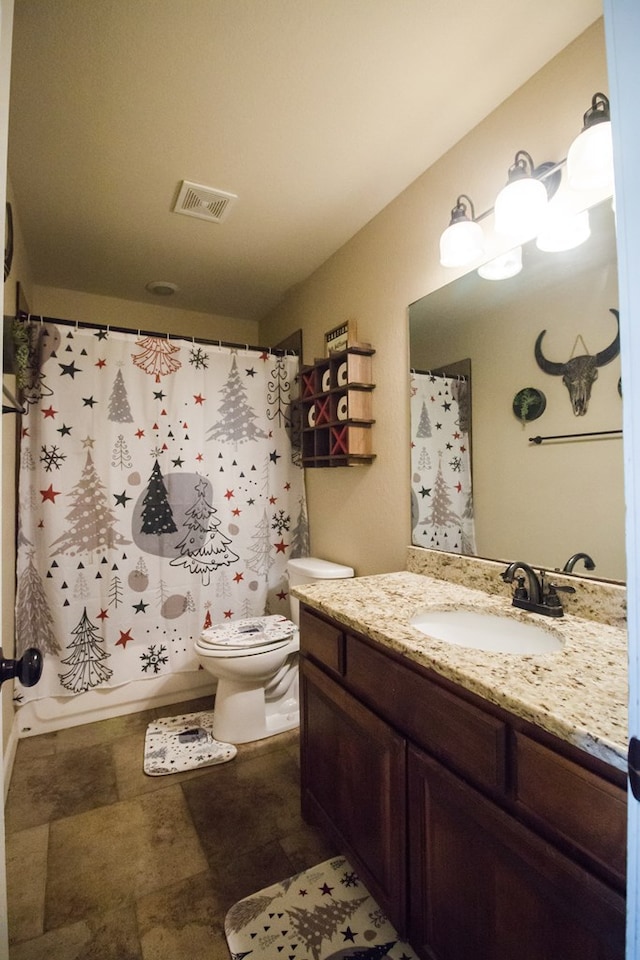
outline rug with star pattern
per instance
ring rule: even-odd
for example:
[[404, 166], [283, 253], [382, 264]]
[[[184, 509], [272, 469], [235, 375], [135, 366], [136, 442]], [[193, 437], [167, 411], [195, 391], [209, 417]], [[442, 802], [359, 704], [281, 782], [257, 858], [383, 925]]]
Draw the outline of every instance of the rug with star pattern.
[[225, 919], [225, 934], [233, 960], [357, 960], [417, 960], [417, 956], [409, 945], [401, 940], [348, 861], [342, 856], [327, 861], [265, 889], [236, 903], [228, 912]]
[[237, 749], [234, 745], [216, 740], [213, 734], [213, 711], [205, 711], [160, 719], [149, 724], [147, 728], [145, 738], [143, 768], [146, 775], [159, 776], [181, 772], [230, 761], [237, 755]]

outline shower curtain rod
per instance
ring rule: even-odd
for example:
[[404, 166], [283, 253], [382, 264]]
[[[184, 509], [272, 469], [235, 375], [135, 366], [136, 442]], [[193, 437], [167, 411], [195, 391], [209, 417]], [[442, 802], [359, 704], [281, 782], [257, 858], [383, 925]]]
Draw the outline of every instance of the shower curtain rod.
[[42, 316], [30, 313], [21, 312], [16, 319], [25, 320], [38, 320], [42, 323], [47, 322], [71, 326], [77, 329], [93, 329], [136, 334], [140, 336], [178, 340], [205, 345], [218, 346], [232, 349], [237, 348], [266, 352], [279, 356], [291, 354], [297, 356], [297, 351], [243, 343], [238, 343], [216, 339], [212, 340], [198, 337], [189, 337], [182, 334], [165, 333], [143, 330], [139, 328], [129, 328], [107, 324], [102, 324], [86, 321], [76, 321]]
[[431, 370], [423, 370], [411, 367], [410, 372], [414, 374], [434, 376], [446, 377], [450, 379], [455, 379], [459, 381], [466, 382], [467, 378], [465, 375], [458, 374], [450, 375], [439, 373], [433, 374]]

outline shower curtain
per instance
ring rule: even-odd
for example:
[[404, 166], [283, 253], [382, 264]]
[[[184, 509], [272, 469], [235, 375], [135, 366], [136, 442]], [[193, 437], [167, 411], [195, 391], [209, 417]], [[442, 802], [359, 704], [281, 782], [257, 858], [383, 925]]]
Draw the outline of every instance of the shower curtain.
[[470, 407], [467, 382], [463, 379], [412, 371], [410, 404], [411, 420], [411, 475], [412, 543], [417, 546], [466, 554], [475, 554], [475, 543], [469, 438]]
[[191, 641], [208, 625], [266, 613], [289, 615], [285, 561], [308, 554], [308, 532], [303, 473], [291, 444], [290, 401], [297, 374], [298, 358], [153, 336], [30, 319], [16, 326], [17, 377], [24, 413], [20, 438], [16, 618], [16, 655], [35, 645], [46, 655], [42, 680], [30, 689], [16, 684], [16, 701], [75, 695], [89, 690], [198, 668]]

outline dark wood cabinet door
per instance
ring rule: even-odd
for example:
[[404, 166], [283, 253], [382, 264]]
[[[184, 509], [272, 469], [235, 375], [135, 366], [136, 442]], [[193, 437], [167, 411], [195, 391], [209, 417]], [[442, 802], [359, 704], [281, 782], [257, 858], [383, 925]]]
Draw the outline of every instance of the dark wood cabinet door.
[[304, 817], [317, 823], [337, 842], [356, 868], [370, 892], [401, 935], [405, 932], [406, 906], [406, 742], [391, 727], [362, 705], [311, 662], [302, 657], [301, 668], [301, 749], [302, 805]]
[[416, 950], [430, 960], [624, 960], [625, 909], [623, 896], [567, 858], [423, 752], [409, 746], [408, 753], [409, 804], [408, 815], [409, 857], [410, 872], [408, 938]]

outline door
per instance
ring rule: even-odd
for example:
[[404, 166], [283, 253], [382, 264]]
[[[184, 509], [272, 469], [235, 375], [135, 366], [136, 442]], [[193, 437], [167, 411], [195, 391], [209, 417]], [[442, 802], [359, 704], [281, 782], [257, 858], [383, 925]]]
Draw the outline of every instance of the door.
[[[629, 653], [629, 733], [640, 740], [640, 378], [637, 374], [640, 364], [640, 274], [638, 270], [638, 252], [640, 248], [640, 186], [637, 175], [640, 167], [640, 131], [638, 125], [638, 103], [640, 96], [640, 64], [638, 58], [638, 39], [640, 35], [640, 4], [635, 0], [605, 0], [604, 6], [607, 58], [612, 110], [617, 215], [618, 281], [620, 296], [622, 377], [624, 401], [623, 411]], [[627, 872], [627, 959], [636, 960], [640, 952], [640, 802], [630, 795], [628, 807]]]

